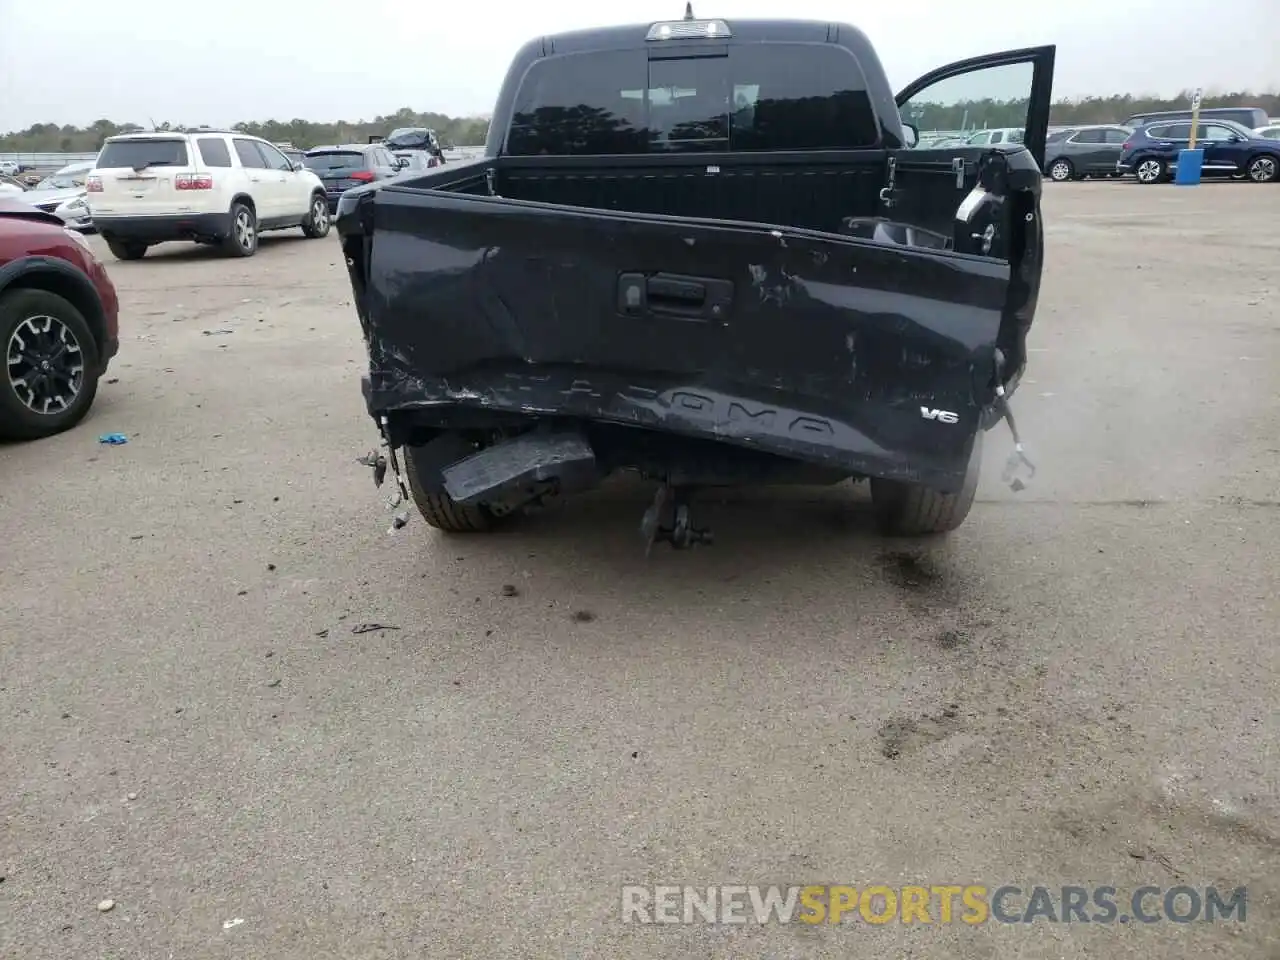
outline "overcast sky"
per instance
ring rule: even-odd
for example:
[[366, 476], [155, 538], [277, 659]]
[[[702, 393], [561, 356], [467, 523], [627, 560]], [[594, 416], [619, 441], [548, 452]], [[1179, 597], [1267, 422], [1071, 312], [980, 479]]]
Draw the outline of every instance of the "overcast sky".
[[[488, 112], [512, 54], [522, 42], [538, 34], [619, 22], [645, 22], [682, 16], [685, 0], [502, 0], [436, 3], [419, 0], [212, 0], [208, 3], [135, 3], [130, 0], [0, 0], [0, 131], [22, 129], [36, 122], [83, 125], [102, 117], [116, 121], [223, 125], [242, 120], [305, 118], [323, 120], [370, 118], [405, 106], [455, 115]], [[1032, 0], [871, 0], [701, 0], [693, 5], [698, 16], [787, 16], [853, 22], [875, 42], [895, 88], [946, 62], [1010, 47], [1057, 43], [1056, 96], [1125, 91], [1171, 93], [1185, 87], [1280, 88], [1280, 0], [1073, 0], [1067, 4]]]

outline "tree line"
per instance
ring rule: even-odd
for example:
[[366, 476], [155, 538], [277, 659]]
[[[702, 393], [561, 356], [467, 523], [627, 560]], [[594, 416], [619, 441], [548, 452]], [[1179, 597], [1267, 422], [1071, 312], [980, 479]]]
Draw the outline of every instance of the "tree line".
[[[366, 142], [370, 136], [386, 136], [397, 127], [428, 127], [434, 129], [445, 144], [476, 147], [484, 142], [489, 120], [483, 117], [452, 117], [432, 112], [417, 112], [405, 107], [389, 115], [366, 120], [325, 123], [305, 120], [241, 122], [234, 129], [275, 142], [289, 142], [300, 148], [344, 142]], [[69, 125], [39, 124], [0, 136], [0, 152], [46, 152], [89, 153], [98, 150], [106, 137], [122, 133], [136, 132], [153, 127], [101, 119], [84, 128]], [[1055, 125], [1120, 122], [1134, 113], [1190, 108], [1191, 90], [1170, 98], [1120, 94], [1054, 101], [1050, 121]], [[949, 129], [1020, 126], [1025, 117], [1025, 101], [980, 100], [950, 104], [920, 104], [917, 115], [907, 117], [923, 129]], [[1280, 116], [1280, 93], [1240, 91], [1204, 95], [1202, 107], [1254, 106], [1264, 109], [1270, 117]], [[180, 131], [188, 128], [165, 122], [153, 129]]]
[[[435, 130], [442, 143], [459, 147], [483, 145], [488, 126], [487, 117], [452, 117], [432, 112], [417, 112], [407, 107], [394, 113], [365, 120], [324, 123], [297, 118], [287, 121], [270, 120], [236, 123], [232, 129], [275, 142], [288, 142], [303, 149], [327, 144], [366, 142], [370, 136], [387, 136], [394, 129], [404, 127], [427, 127]], [[33, 153], [40, 152], [91, 153], [99, 150], [106, 137], [151, 129], [178, 132], [195, 128], [167, 122], [157, 124], [117, 123], [103, 118], [83, 128], [70, 125], [36, 124], [26, 129], [0, 135], [0, 153]]]

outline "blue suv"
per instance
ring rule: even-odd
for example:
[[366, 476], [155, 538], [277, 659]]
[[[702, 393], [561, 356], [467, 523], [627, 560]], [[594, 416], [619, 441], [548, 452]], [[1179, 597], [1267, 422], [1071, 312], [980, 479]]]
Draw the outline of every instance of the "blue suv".
[[[1204, 176], [1230, 176], [1262, 183], [1280, 180], [1280, 141], [1264, 139], [1242, 125], [1229, 120], [1206, 120], [1198, 123], [1195, 148], [1204, 150], [1203, 171]], [[1155, 122], [1134, 132], [1124, 143], [1116, 168], [1118, 173], [1134, 175], [1140, 184], [1155, 184], [1169, 179], [1176, 170], [1178, 153], [1189, 146], [1191, 121]]]

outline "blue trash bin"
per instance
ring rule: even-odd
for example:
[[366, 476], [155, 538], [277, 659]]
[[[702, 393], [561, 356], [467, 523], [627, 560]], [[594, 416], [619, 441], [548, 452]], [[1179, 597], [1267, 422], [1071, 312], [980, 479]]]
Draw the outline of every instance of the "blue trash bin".
[[1186, 149], [1179, 151], [1175, 176], [1175, 184], [1180, 185], [1198, 185], [1201, 181], [1204, 153], [1203, 149]]

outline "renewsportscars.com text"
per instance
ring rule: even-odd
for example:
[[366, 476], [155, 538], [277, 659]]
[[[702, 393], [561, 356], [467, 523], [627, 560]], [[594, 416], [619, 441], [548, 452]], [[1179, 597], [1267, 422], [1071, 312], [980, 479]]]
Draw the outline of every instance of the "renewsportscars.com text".
[[1142, 886], [1125, 893], [1112, 886], [1004, 886], [969, 885], [898, 886], [804, 885], [778, 886], [726, 885], [631, 885], [622, 887], [622, 918], [624, 922], [675, 924], [714, 923], [720, 924], [777, 923], [837, 924], [846, 922], [924, 924], [1137, 923], [1246, 921], [1247, 887], [1233, 889]]

